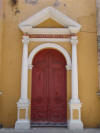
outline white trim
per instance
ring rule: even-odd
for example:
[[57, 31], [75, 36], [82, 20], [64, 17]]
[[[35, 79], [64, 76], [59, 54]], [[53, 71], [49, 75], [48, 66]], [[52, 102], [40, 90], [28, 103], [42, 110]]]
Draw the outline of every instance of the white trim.
[[[70, 108], [70, 120], [68, 124], [69, 129], [83, 129], [83, 124], [81, 120], [81, 103], [78, 95], [79, 91], [78, 86], [78, 69], [77, 54], [77, 47], [78, 41], [77, 37], [74, 36], [73, 38], [72, 36], [70, 41], [72, 45], [72, 94], [70, 104], [69, 102]], [[74, 119], [73, 116], [74, 115], [73, 112], [75, 110], [79, 111], [78, 112], [78, 117], [79, 117], [78, 119]]]
[[43, 49], [50, 48], [56, 49], [61, 52], [64, 56], [66, 60], [68, 68], [68, 70], [71, 70], [71, 65], [72, 67], [71, 63], [71, 59], [69, 54], [64, 48], [59, 45], [55, 43], [45, 43], [43, 44], [42, 44], [33, 49], [29, 56], [28, 62], [28, 66], [32, 65], [32, 61], [37, 53], [41, 50]]
[[25, 109], [29, 107], [30, 105], [30, 101], [27, 99], [23, 99], [21, 97], [17, 103], [17, 108], [20, 109]]
[[69, 120], [68, 123], [68, 128], [71, 130], [75, 131], [76, 130], [80, 131], [80, 129], [82, 133], [83, 129], [83, 124], [81, 120]]
[[72, 70], [72, 67], [68, 65], [64, 66], [66, 67], [66, 70]]
[[19, 119], [18, 121], [17, 119], [15, 126], [15, 130], [22, 130], [20, 129], [24, 130], [22, 129], [26, 130], [30, 129], [30, 120], [23, 119]]
[[[22, 129], [20, 128], [29, 129], [30, 127], [30, 123], [28, 119], [28, 111], [30, 103], [28, 99], [28, 91], [27, 93], [28, 89], [28, 63], [27, 65], [28, 57], [28, 51], [29, 37], [27, 36], [23, 36], [22, 42], [23, 44], [23, 48], [22, 63], [22, 67], [21, 82], [21, 95], [19, 101], [17, 103], [17, 107], [18, 111], [17, 120], [15, 124], [15, 129]], [[21, 122], [20, 119], [20, 110], [23, 109], [25, 110], [25, 117]]]
[[30, 42], [69, 42], [70, 40], [71, 39], [65, 38], [30, 38]]
[[70, 29], [66, 28], [32, 28], [32, 26], [28, 27], [30, 26], [25, 26], [25, 30], [26, 30], [28, 34], [34, 34], [32, 35], [37, 34], [53, 34], [51, 35], [56, 34], [70, 34]]
[[31, 69], [35, 66], [31, 65], [28, 65], [28, 69], [32, 70]]
[[[68, 122], [68, 128], [72, 130], [73, 128], [73, 130], [78, 129], [84, 130], [83, 129], [83, 122], [81, 120], [81, 108], [82, 104], [81, 103], [77, 103], [77, 104], [69, 102], [71, 103], [69, 103], [70, 109], [70, 120]], [[74, 119], [73, 116], [73, 111], [76, 110], [78, 111], [78, 114], [79, 118], [78, 119]]]
[[48, 7], [44, 9], [34, 15], [25, 21], [19, 24], [19, 26], [20, 30], [24, 33], [28, 33], [29, 31], [33, 32], [31, 31], [35, 29], [32, 28], [35, 27], [44, 21], [50, 18], [54, 19], [56, 21], [65, 27], [69, 29], [68, 30], [72, 33], [76, 33], [79, 32], [79, 31], [81, 27], [81, 25], [77, 23], [77, 22], [73, 20], [69, 17], [64, 14], [56, 9], [52, 7]]
[[78, 68], [77, 55], [77, 49], [78, 41], [76, 35], [75, 37], [71, 37], [71, 41], [70, 41], [72, 45], [72, 99], [70, 100], [75, 101], [73, 100], [78, 101], [79, 101], [78, 90]]

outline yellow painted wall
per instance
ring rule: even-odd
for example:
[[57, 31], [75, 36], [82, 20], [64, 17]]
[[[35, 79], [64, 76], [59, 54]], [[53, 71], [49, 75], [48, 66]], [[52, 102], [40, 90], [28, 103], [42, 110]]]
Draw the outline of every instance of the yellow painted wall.
[[[3, 38], [2, 40], [3, 32], [3, 4], [1, 0], [0, 3], [0, 73], [1, 73], [1, 48], [2, 50], [1, 46], [2, 48], [2, 44]], [[1, 75], [1, 74], [0, 74], [0, 75]]]
[[[2, 69], [1, 71], [2, 67], [2, 51], [3, 37], [3, 2], [4, 1], [0, 0], [0, 91], [2, 91], [2, 84], [1, 86], [2, 82], [2, 75], [1, 77], [2, 73]], [[1, 97], [0, 98], [0, 106], [2, 104]], [[1, 115], [1, 108], [0, 110], [0, 117]], [[0, 119], [0, 121], [1, 121], [1, 120]]]
[[[3, 19], [3, 23], [4, 27], [3, 29], [2, 44], [0, 38], [0, 51], [2, 51], [1, 61], [2, 61], [1, 65], [2, 69], [2, 74], [0, 75], [2, 80], [0, 86], [3, 90], [3, 94], [0, 98], [0, 121], [4, 126], [5, 127], [14, 127], [14, 124], [17, 118], [17, 112], [16, 103], [18, 100], [20, 96], [20, 91], [21, 73], [22, 51], [22, 44], [21, 40], [22, 38], [22, 34], [20, 30], [18, 28], [18, 24], [42, 9], [48, 6], [52, 6], [57, 9], [61, 11], [72, 18], [78, 22], [82, 25], [82, 28], [79, 34], [78, 33], [79, 38], [78, 51], [78, 59], [79, 81], [79, 93], [80, 99], [83, 104], [82, 105], [82, 121], [84, 122], [84, 126], [87, 127], [97, 127], [100, 123], [100, 100], [97, 96], [96, 93], [98, 90], [98, 77], [97, 54], [97, 50], [96, 23], [96, 7], [95, 0], [80, 0], [82, 1], [76, 0], [59, 0], [59, 2], [54, 2], [57, 0], [40, 0], [36, 3], [30, 4], [31, 3], [26, 3], [25, 0], [19, 0], [18, 4], [16, 6], [12, 6], [10, 2], [10, 0], [3, 0], [4, 4], [4, 10], [3, 14], [4, 18], [0, 19], [0, 26]], [[45, 27], [43, 26], [50, 27], [55, 26], [59, 27], [62, 25], [56, 24], [50, 20], [50, 19], [45, 22], [39, 25], [38, 27]], [[70, 73], [72, 72], [68, 72], [68, 100], [70, 99], [71, 89], [71, 80]], [[67, 43], [57, 43], [66, 49], [67, 49], [71, 56], [71, 45]], [[37, 42], [39, 43], [33, 43], [29, 44], [29, 54], [33, 48], [41, 44], [41, 42]], [[31, 86], [31, 72], [29, 69], [29, 96], [31, 99]], [[2, 45], [2, 50], [1, 47], [1, 43]], [[69, 114], [68, 112], [68, 116], [69, 118]]]

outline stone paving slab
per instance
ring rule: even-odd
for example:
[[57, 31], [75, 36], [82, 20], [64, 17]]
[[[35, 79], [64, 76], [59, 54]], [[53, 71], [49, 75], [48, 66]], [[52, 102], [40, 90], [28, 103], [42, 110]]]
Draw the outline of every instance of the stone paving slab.
[[60, 127], [56, 128], [50, 128], [52, 127], [45, 128], [41, 127], [43, 128], [33, 128], [29, 130], [22, 130], [8, 129], [7, 128], [5, 129], [6, 128], [0, 129], [0, 133], [100, 133], [100, 129], [99, 128], [97, 129], [91, 129], [77, 130], [69, 130], [66, 128], [58, 128]]

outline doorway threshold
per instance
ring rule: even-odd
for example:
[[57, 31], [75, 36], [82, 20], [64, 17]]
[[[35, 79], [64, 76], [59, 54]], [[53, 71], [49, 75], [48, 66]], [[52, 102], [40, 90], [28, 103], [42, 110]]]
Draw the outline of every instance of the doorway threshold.
[[31, 127], [67, 127], [67, 122], [60, 123], [46, 122], [32, 122], [31, 125]]

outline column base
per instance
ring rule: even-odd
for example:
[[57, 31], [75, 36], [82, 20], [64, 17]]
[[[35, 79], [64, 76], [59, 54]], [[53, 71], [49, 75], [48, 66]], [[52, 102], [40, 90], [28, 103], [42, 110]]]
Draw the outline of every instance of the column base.
[[78, 129], [78, 130], [82, 130], [83, 128], [83, 124], [81, 120], [69, 120], [68, 124], [68, 128], [71, 130]]
[[[83, 124], [81, 120], [81, 108], [82, 104], [79, 99], [71, 99], [69, 103], [70, 109], [70, 119], [68, 123], [69, 130], [70, 129], [83, 129]], [[75, 110], [79, 111], [78, 112], [78, 113], [75, 117], [74, 112]]]
[[70, 104], [81, 104], [80, 100], [78, 99], [71, 99], [69, 103]]
[[[30, 103], [28, 99], [23, 99], [21, 97], [17, 103], [18, 113], [17, 120], [15, 124], [15, 129], [30, 129], [30, 122], [28, 118], [28, 111]], [[25, 110], [26, 114], [25, 112], [25, 118], [21, 119], [20, 116], [20, 110]]]
[[28, 120], [20, 119], [22, 120], [17, 120], [15, 124], [15, 129], [30, 129], [30, 121]]

